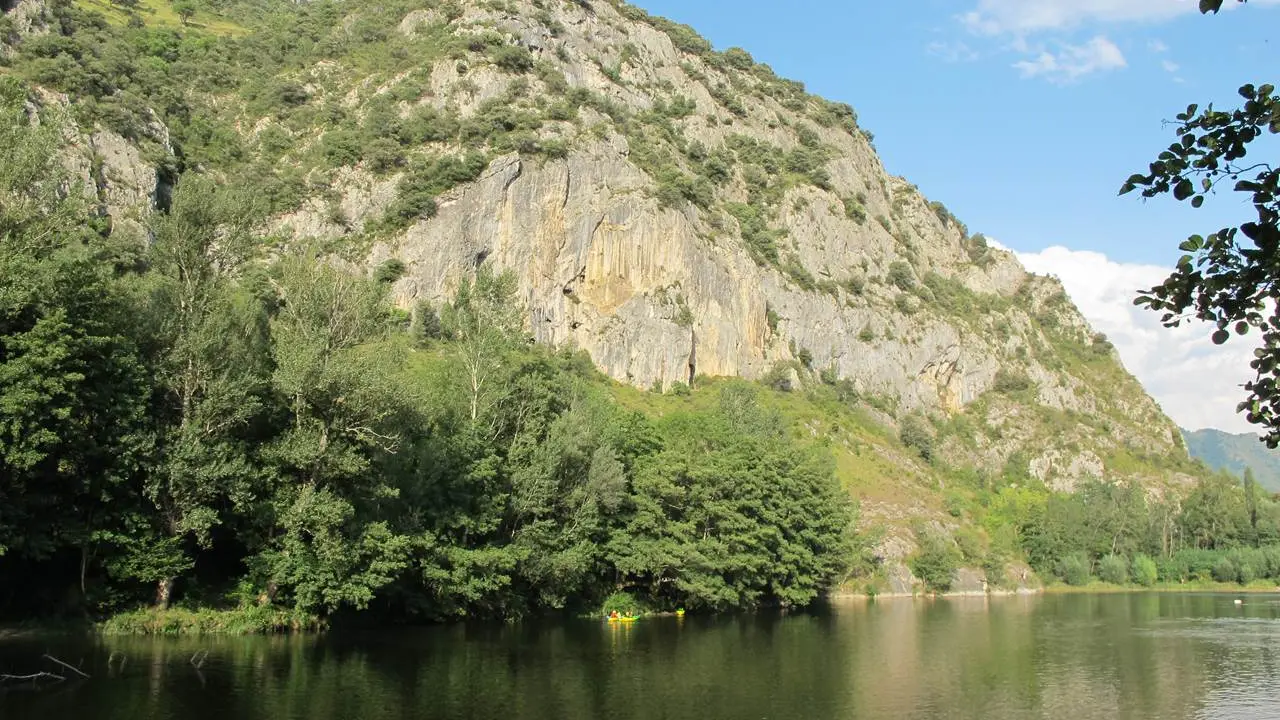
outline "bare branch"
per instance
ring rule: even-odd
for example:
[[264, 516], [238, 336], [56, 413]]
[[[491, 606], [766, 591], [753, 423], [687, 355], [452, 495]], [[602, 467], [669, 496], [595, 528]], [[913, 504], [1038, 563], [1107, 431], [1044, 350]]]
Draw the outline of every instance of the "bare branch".
[[76, 673], [86, 679], [91, 678], [88, 674], [73, 666], [49, 655], [46, 654], [42, 656], [45, 659], [55, 663]]

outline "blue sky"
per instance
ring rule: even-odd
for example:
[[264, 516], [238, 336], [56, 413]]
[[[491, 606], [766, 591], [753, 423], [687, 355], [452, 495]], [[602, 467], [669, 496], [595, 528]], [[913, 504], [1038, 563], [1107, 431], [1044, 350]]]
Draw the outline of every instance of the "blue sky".
[[[1168, 264], [1177, 259], [1176, 245], [1193, 230], [1219, 227], [1242, 211], [1236, 198], [1225, 198], [1196, 212], [1172, 202], [1145, 202], [1116, 194], [1125, 177], [1144, 168], [1174, 137], [1162, 124], [1193, 102], [1234, 103], [1236, 87], [1246, 82], [1280, 81], [1280, 6], [1258, 0], [1212, 18], [1194, 12], [1195, 0], [807, 0], [637, 0], [646, 10], [693, 26], [720, 49], [739, 45], [786, 77], [803, 81], [812, 92], [855, 106], [890, 171], [914, 181], [932, 199], [942, 201], [973, 230], [983, 232], [1019, 251], [1034, 251], [1055, 245], [1103, 252], [1116, 261]], [[1035, 62], [1045, 51], [1056, 57], [1057, 71]]]
[[[1177, 245], [1188, 235], [1244, 222], [1252, 209], [1230, 192], [1195, 210], [1168, 199], [1148, 200], [1116, 194], [1126, 177], [1145, 168], [1175, 137], [1163, 123], [1193, 103], [1237, 106], [1236, 88], [1247, 82], [1280, 84], [1280, 0], [1254, 0], [1211, 17], [1199, 15], [1193, 0], [693, 0], [632, 0], [649, 12], [691, 25], [720, 49], [739, 45], [786, 77], [803, 81], [812, 92], [853, 105], [890, 171], [914, 181], [930, 199], [942, 201], [966, 224], [1011, 248], [1031, 271], [1058, 276], [1092, 325], [1112, 338], [1125, 364], [1177, 423], [1188, 429], [1215, 427], [1241, 433], [1252, 429], [1235, 411], [1254, 347], [1245, 339], [1214, 347], [1205, 326], [1164, 329], [1155, 314], [1131, 306], [1135, 291], [1160, 282], [1178, 257]], [[1273, 158], [1280, 143], [1270, 141], [1258, 150]]]

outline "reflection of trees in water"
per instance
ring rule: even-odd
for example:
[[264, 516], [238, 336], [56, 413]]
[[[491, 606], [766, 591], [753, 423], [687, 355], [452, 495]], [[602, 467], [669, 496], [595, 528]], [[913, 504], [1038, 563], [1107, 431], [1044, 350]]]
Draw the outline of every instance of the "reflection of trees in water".
[[[890, 600], [848, 610], [866, 631], [858, 635], [849, 690], [851, 717], [1035, 718], [1170, 718], [1199, 717], [1214, 697], [1277, 694], [1263, 679], [1280, 676], [1275, 645], [1243, 643], [1227, 634], [1211, 639], [1189, 636], [1188, 630], [1232, 611], [1229, 597], [1147, 593], [1136, 594], [923, 600]], [[1280, 639], [1280, 628], [1269, 624], [1265, 632], [1271, 640]], [[1241, 684], [1241, 675], [1258, 679], [1251, 685]], [[1189, 615], [1207, 620], [1186, 620]]]
[[[68, 718], [150, 718], [275, 720], [496, 718], [502, 720], [545, 718], [770, 718], [774, 720], [809, 718], [1168, 718], [1248, 716], [1247, 698], [1280, 699], [1271, 687], [1280, 670], [1276, 652], [1280, 607], [1258, 599], [1234, 608], [1229, 597], [1158, 594], [853, 601], [818, 615], [650, 618], [625, 626], [592, 621], [456, 626], [307, 637], [148, 639], [106, 639], [86, 653], [96, 679], [61, 697], [50, 692], [15, 708], [15, 717]], [[191, 656], [207, 651], [209, 657], [196, 669]]]

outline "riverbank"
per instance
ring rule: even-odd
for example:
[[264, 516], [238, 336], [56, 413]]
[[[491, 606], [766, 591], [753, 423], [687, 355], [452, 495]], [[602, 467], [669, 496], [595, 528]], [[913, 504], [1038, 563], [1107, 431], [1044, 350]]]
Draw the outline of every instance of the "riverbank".
[[268, 606], [253, 606], [228, 610], [172, 608], [164, 610], [150, 608], [117, 614], [95, 625], [95, 631], [105, 635], [194, 635], [211, 634], [234, 635], [275, 634], [324, 631], [328, 626], [327, 621], [321, 617]]
[[986, 592], [978, 591], [894, 593], [886, 592], [871, 593], [844, 591], [828, 595], [828, 600], [870, 600], [878, 598], [961, 598], [1027, 596], [1043, 594], [1099, 594], [1117, 594], [1142, 592], [1193, 593], [1280, 594], [1280, 586], [1270, 583], [1257, 582], [1246, 585], [1210, 581], [1183, 583], [1162, 583], [1151, 586], [1133, 584], [1119, 585], [1095, 581], [1087, 585], [1079, 586], [1056, 583], [1041, 587], [1026, 587], [1014, 589], [992, 589]]

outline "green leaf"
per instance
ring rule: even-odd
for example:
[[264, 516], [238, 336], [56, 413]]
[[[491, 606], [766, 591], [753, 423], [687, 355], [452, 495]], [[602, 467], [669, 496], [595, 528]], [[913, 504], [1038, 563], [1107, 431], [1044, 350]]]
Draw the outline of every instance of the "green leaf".
[[1230, 337], [1230, 332], [1224, 329], [1220, 329], [1213, 334], [1212, 341], [1215, 345], [1221, 345], [1227, 342]]
[[1183, 178], [1177, 184], [1174, 189], [1174, 195], [1176, 199], [1180, 201], [1186, 199], [1194, 194], [1194, 187], [1189, 179]]
[[1191, 203], [1194, 208], [1200, 208], [1204, 203], [1205, 198], [1201, 195], [1196, 195], [1198, 196], [1193, 197]]

